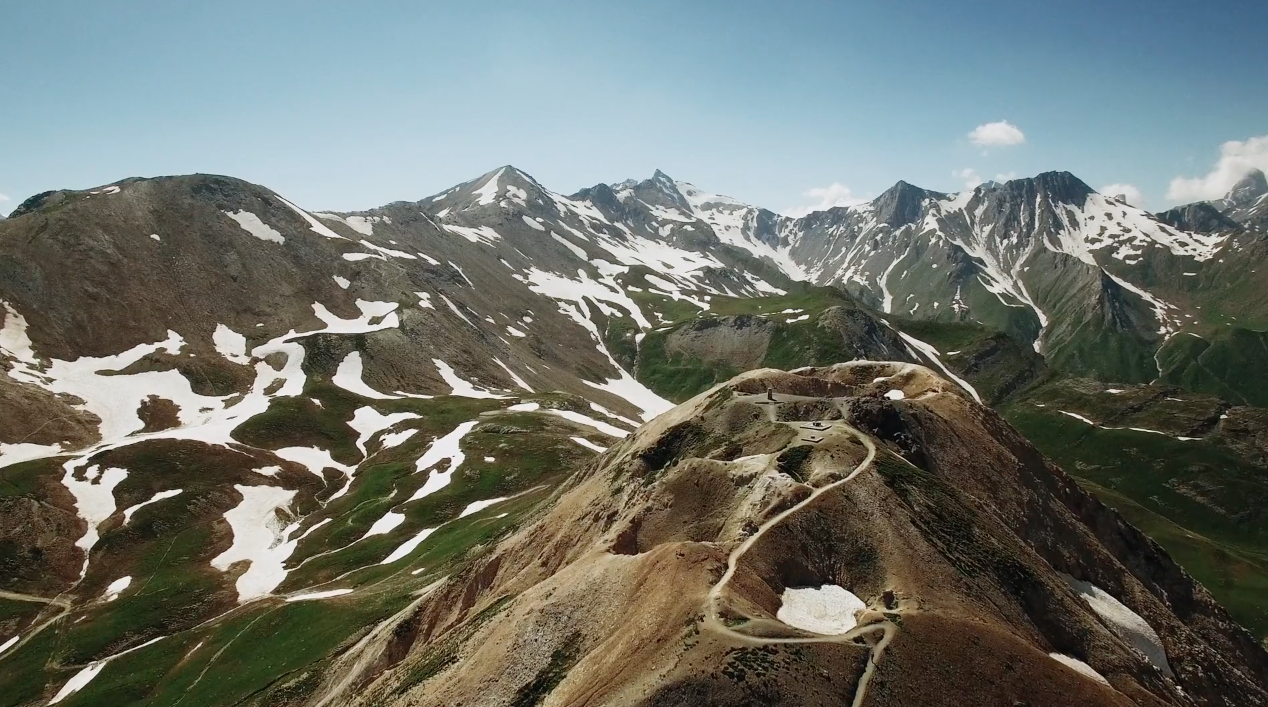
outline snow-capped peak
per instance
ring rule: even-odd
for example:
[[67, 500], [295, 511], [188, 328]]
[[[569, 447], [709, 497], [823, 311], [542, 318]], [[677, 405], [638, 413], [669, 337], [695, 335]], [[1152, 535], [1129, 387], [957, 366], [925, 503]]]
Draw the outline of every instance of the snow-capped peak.
[[706, 205], [719, 205], [748, 208], [754, 208], [744, 203], [727, 196], [707, 192], [688, 182], [682, 181], [676, 181], [672, 183], [692, 207], [698, 209]]

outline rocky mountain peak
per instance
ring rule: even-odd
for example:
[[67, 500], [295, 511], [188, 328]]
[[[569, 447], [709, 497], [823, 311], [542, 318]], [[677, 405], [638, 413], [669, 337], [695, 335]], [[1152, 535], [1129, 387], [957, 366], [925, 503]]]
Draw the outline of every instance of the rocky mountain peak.
[[10, 219], [41, 212], [50, 213], [73, 204], [88, 205], [117, 197], [130, 202], [159, 202], [168, 203], [173, 199], [191, 198], [197, 201], [214, 205], [222, 209], [230, 209], [247, 202], [273, 196], [270, 190], [238, 178], [220, 175], [198, 173], [189, 175], [165, 176], [150, 178], [130, 177], [102, 186], [85, 189], [63, 189], [47, 191], [29, 197], [10, 213]]
[[1031, 180], [1012, 180], [1016, 181], [1033, 181], [1037, 190], [1047, 195], [1051, 202], [1078, 205], [1082, 205], [1088, 196], [1094, 193], [1093, 189], [1079, 178], [1067, 171], [1051, 171], [1039, 174]]
[[676, 183], [671, 177], [660, 170], [656, 169], [651, 180], [642, 184], [648, 187], [651, 187], [658, 191], [659, 195], [663, 195], [665, 201], [663, 205], [679, 209], [688, 214], [692, 213], [691, 205]]
[[33, 195], [20, 203], [9, 215], [10, 218], [17, 218], [27, 214], [36, 212], [45, 206], [52, 206], [64, 200], [67, 192], [64, 190], [50, 190]]
[[1168, 225], [1183, 230], [1201, 233], [1211, 233], [1224, 231], [1235, 230], [1239, 227], [1238, 223], [1225, 215], [1209, 202], [1198, 202], [1181, 206], [1156, 214], [1157, 219]]
[[1225, 200], [1235, 207], [1246, 206], [1257, 200], [1268, 193], [1268, 180], [1265, 176], [1264, 172], [1258, 169], [1253, 169], [1236, 183], [1226, 196]]
[[573, 194], [570, 198], [580, 201], [589, 201], [604, 210], [610, 212], [621, 212], [623, 208], [617, 191], [607, 184], [601, 183], [594, 186], [585, 188]]
[[1245, 228], [1262, 232], [1268, 232], [1268, 180], [1262, 170], [1252, 169], [1236, 183], [1224, 198], [1209, 202], [1219, 211]]
[[921, 220], [924, 201], [931, 197], [942, 197], [942, 194], [921, 188], [901, 180], [892, 187], [883, 193], [873, 202], [877, 220], [894, 228], [898, 228]]
[[505, 165], [439, 194], [423, 199], [418, 203], [439, 211], [456, 212], [499, 206], [518, 206], [522, 208], [530, 201], [544, 201], [548, 199], [546, 190], [532, 177], [525, 172], [511, 165]]

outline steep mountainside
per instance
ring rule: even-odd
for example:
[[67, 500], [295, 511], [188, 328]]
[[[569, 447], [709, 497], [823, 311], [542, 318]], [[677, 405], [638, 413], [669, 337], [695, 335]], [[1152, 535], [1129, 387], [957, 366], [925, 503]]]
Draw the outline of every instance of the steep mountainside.
[[1268, 179], [1261, 170], [1255, 169], [1250, 172], [1232, 188], [1225, 198], [1211, 204], [1227, 217], [1237, 222], [1262, 231], [1268, 231]]
[[392, 626], [393, 637], [341, 662], [341, 667], [374, 666], [358, 676], [331, 678], [321, 688], [329, 701], [356, 694], [353, 704], [534, 704], [548, 693], [552, 704], [700, 705], [749, 704], [961, 705], [966, 703], [1052, 705], [1264, 704], [1268, 656], [1150, 541], [1084, 493], [998, 418], [926, 368], [909, 364], [864, 363], [786, 373], [765, 368], [737, 377], [657, 418], [576, 475], [547, 512], [464, 570], [443, 580]]
[[980, 322], [1034, 344], [1055, 368], [1108, 380], [1149, 382], [1159, 375], [1152, 354], [1179, 333], [1204, 333], [1227, 326], [1264, 326], [1268, 310], [1262, 294], [1247, 300], [1229, 296], [1228, 288], [1268, 285], [1256, 271], [1228, 278], [1232, 260], [1262, 262], [1267, 234], [1248, 230], [1218, 214], [1205, 221], [1165, 220], [1093, 191], [1069, 173], [1046, 173], [1033, 178], [986, 184], [960, 194], [944, 195], [901, 182], [872, 202], [815, 213], [798, 220], [778, 219], [772, 228], [762, 211], [706, 200], [697, 208], [735, 215], [749, 239], [795, 263], [789, 272], [823, 284], [838, 283], [882, 311], [921, 319]]

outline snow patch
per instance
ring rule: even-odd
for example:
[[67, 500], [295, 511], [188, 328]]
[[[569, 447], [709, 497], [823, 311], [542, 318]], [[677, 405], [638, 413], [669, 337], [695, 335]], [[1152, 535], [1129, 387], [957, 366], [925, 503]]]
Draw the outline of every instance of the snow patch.
[[477, 328], [451, 300], [441, 293], [440, 297], [452, 312], [460, 318], [466, 323], [471, 326]]
[[287, 536], [296, 526], [285, 526], [277, 512], [287, 510], [297, 491], [272, 486], [246, 486], [235, 484], [234, 488], [243, 496], [242, 501], [223, 515], [233, 531], [233, 542], [230, 548], [211, 560], [211, 565], [224, 573], [234, 564], [245, 560], [250, 566], [236, 581], [239, 602], [243, 603], [270, 594], [285, 578], [287, 573], [282, 564], [294, 551], [297, 541], [287, 541]]
[[534, 392], [532, 388], [517, 374], [498, 358], [494, 357], [493, 361], [497, 364], [513, 379], [517, 386], [530, 393]]
[[384, 559], [378, 564], [383, 565], [392, 563], [404, 558], [414, 551], [425, 539], [437, 530], [437, 528], [429, 528], [421, 531], [416, 535], [399, 546], [395, 549]]
[[951, 372], [942, 362], [936, 348], [904, 332], [894, 329], [906, 343], [919, 351], [934, 362], [943, 372], [949, 378], [956, 382], [960, 387], [969, 392], [973, 399], [981, 405], [982, 401], [977, 392], [968, 382]]
[[310, 230], [326, 238], [341, 240], [348, 240], [327, 227], [305, 211], [282, 197], [277, 196], [278, 200], [301, 216], [309, 225]]
[[353, 592], [352, 588], [342, 588], [338, 589], [328, 590], [289, 596], [284, 600], [289, 603], [294, 602], [317, 600], [345, 595]]
[[449, 265], [454, 268], [467, 283], [473, 288], [475, 287], [474, 283], [468, 278], [462, 270], [455, 262], [449, 261]]
[[443, 461], [448, 461], [448, 467], [444, 472], [432, 470], [425, 483], [410, 497], [409, 501], [418, 500], [445, 487], [450, 483], [452, 475], [461, 465], [465, 458], [465, 454], [461, 449], [461, 440], [477, 425], [479, 421], [469, 421], [461, 424], [443, 437], [436, 439], [416, 462], [416, 472], [426, 471]]
[[632, 428], [636, 428], [641, 424], [628, 418], [615, 413], [596, 403], [590, 402], [589, 404], [591, 409], [608, 417], [619, 421], [630, 426]]
[[27, 333], [28, 325], [24, 317], [20, 314], [7, 302], [0, 300], [5, 312], [4, 326], [0, 330], [0, 353], [21, 363], [31, 366], [38, 366], [39, 362], [35, 355], [32, 342]]
[[94, 661], [74, 675], [55, 695], [47, 704], [51, 705], [57, 703], [74, 693], [79, 691], [95, 678], [107, 664], [108, 660]]
[[489, 205], [494, 203], [498, 190], [498, 180], [505, 170], [505, 167], [497, 171], [483, 186], [478, 189], [474, 190], [473, 194], [479, 197], [478, 205]]
[[108, 602], [116, 600], [122, 592], [126, 590], [130, 585], [132, 581], [132, 576], [124, 576], [115, 580], [108, 585], [103, 595], [104, 600]]
[[243, 365], [250, 363], [250, 357], [247, 353], [247, 341], [245, 336], [234, 331], [223, 324], [218, 324], [213, 334], [213, 344], [217, 352], [231, 362]]
[[343, 496], [347, 492], [356, 468], [336, 462], [328, 451], [320, 448], [289, 447], [276, 450], [273, 453], [280, 458], [297, 463], [305, 467], [311, 473], [324, 480], [323, 470], [327, 468], [334, 468], [345, 475], [345, 485], [327, 500], [328, 502]]
[[224, 213], [236, 222], [240, 227], [251, 235], [261, 240], [270, 242], [283, 243], [285, 239], [279, 232], [266, 224], [255, 214], [248, 211], [240, 210], [236, 212], [224, 211]]
[[182, 493], [182, 489], [173, 489], [155, 493], [151, 498], [138, 504], [129, 507], [123, 511], [124, 519], [123, 524], [126, 525], [130, 522], [131, 517], [141, 508], [165, 499], [174, 497]]
[[439, 359], [432, 359], [441, 377], [451, 388], [451, 395], [481, 399], [501, 399], [507, 397], [478, 388], [473, 384], [459, 377], [447, 363]]
[[375, 522], [360, 539], [361, 540], [377, 535], [386, 534], [390, 532], [403, 523], [407, 519], [404, 514], [389, 511]]
[[563, 245], [575, 255], [575, 256], [584, 261], [589, 261], [585, 251], [565, 238], [551, 231], [550, 235], [551, 235], [553, 239]]
[[569, 438], [574, 442], [581, 446], [596, 452], [601, 453], [605, 452], [608, 448], [596, 444], [582, 437], [574, 436]]
[[398, 446], [403, 443], [418, 432], [417, 428], [413, 428], [394, 433], [385, 434], [381, 438], [381, 442], [380, 449], [386, 449]]
[[1078, 580], [1071, 576], [1062, 574], [1067, 584], [1117, 636], [1134, 647], [1152, 664], [1168, 676], [1172, 676], [1173, 672], [1169, 665], [1166, 652], [1158, 635], [1145, 619], [1099, 587], [1089, 582]]
[[781, 604], [776, 618], [790, 626], [815, 633], [829, 635], [845, 634], [856, 626], [858, 614], [867, 608], [865, 603], [855, 595], [838, 585], [825, 584], [818, 588], [786, 588], [781, 598]]
[[339, 365], [331, 381], [337, 386], [353, 394], [370, 399], [383, 400], [399, 399], [400, 396], [381, 393], [373, 389], [363, 382], [363, 363], [360, 351], [353, 351], [348, 354]]
[[623, 438], [629, 435], [629, 432], [610, 424], [570, 410], [545, 409], [541, 412], [562, 418], [578, 424], [591, 427], [606, 435], [619, 438]]
[[86, 574], [91, 550], [100, 537], [98, 526], [112, 515], [116, 509], [116, 502], [113, 493], [114, 488], [127, 477], [127, 470], [111, 467], [102, 471], [96, 464], [85, 470], [84, 479], [74, 479], [74, 469], [66, 469], [61, 482], [74, 497], [77, 514], [88, 525], [85, 533], [74, 545], [84, 551], [84, 559], [81, 571], [81, 578]]
[[476, 227], [465, 227], [446, 223], [441, 226], [446, 231], [461, 236], [471, 242], [474, 243], [482, 242], [488, 244], [501, 239], [501, 235], [487, 225], [483, 225]]
[[461, 518], [474, 514], [484, 509], [506, 500], [510, 497], [500, 497], [491, 499], [473, 502], [467, 505], [458, 517]]
[[359, 434], [356, 445], [364, 457], [368, 457], [367, 444], [372, 437], [379, 432], [388, 429], [401, 422], [412, 419], [419, 419], [420, 415], [410, 412], [403, 412], [388, 414], [383, 414], [371, 407], [366, 406], [357, 409], [352, 419], [347, 424]]
[[1109, 684], [1108, 680], [1086, 663], [1074, 657], [1058, 653], [1049, 653], [1049, 657], [1071, 668], [1081, 674], [1108, 686]]
[[43, 445], [28, 443], [18, 443], [14, 444], [0, 443], [0, 468], [30, 460], [39, 459], [59, 454], [63, 451], [59, 445]]

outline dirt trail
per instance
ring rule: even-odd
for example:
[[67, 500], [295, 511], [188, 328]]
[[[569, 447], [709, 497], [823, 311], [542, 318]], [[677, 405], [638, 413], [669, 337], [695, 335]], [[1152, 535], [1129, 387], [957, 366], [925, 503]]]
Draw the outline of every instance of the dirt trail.
[[[784, 422], [798, 430], [799, 441], [815, 443], [834, 430], [846, 432], [860, 441], [868, 451], [865, 459], [845, 478], [815, 489], [806, 499], [778, 514], [763, 524], [729, 554], [726, 571], [721, 578], [709, 591], [704, 623], [706, 627], [744, 644], [755, 646], [775, 644], [836, 643], [858, 646], [854, 639], [879, 632], [882, 636], [872, 644], [868, 662], [859, 681], [852, 706], [860, 707], [866, 694], [866, 690], [878, 662], [897, 630], [897, 626], [889, 621], [879, 612], [869, 611], [859, 616], [860, 624], [846, 633], [838, 635], [819, 635], [801, 638], [765, 638], [748, 635], [729, 627], [721, 620], [720, 613], [723, 592], [737, 570], [740, 558], [769, 530], [812, 503], [822, 495], [834, 490], [855, 478], [873, 463], [876, 453], [875, 445], [868, 436], [840, 420], [832, 421], [792, 421]], [[775, 411], [780, 402], [818, 399], [809, 397], [785, 395], [750, 396], [753, 401], [766, 406], [768, 417], [772, 422], [776, 421]]]
[[0, 599], [18, 601], [41, 603], [50, 604], [66, 607], [70, 605], [70, 600], [59, 596], [50, 598], [41, 596], [17, 593], [0, 590]]
[[[60, 595], [51, 598], [5, 591], [0, 591], [0, 599], [46, 604], [50, 606], [57, 607], [58, 611], [41, 622], [30, 627], [29, 631], [19, 637], [18, 641], [0, 655], [0, 660], [17, 653], [17, 649], [23, 646], [49, 626], [66, 615], [71, 610], [71, 600]], [[45, 610], [41, 609], [41, 616]]]

